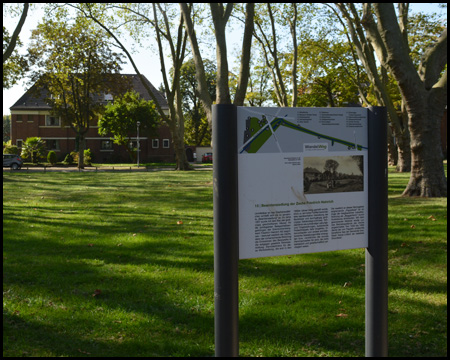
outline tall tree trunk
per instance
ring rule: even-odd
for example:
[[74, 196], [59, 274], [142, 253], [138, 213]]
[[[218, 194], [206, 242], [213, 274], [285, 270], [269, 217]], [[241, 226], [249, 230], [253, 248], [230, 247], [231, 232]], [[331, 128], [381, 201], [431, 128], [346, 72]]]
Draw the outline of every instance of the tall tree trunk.
[[393, 135], [392, 130], [389, 126], [388, 129], [388, 133], [387, 137], [388, 143], [388, 164], [391, 166], [396, 166], [398, 161], [398, 150], [397, 146], [395, 142], [395, 139]]
[[84, 151], [86, 147], [86, 141], [84, 135], [84, 134], [79, 133], [77, 134], [78, 140], [78, 168], [80, 169], [84, 169]]
[[410, 180], [403, 194], [409, 196], [440, 197], [447, 196], [447, 183], [444, 171], [442, 150], [440, 144], [440, 123], [445, 107], [447, 99], [447, 71], [441, 76], [440, 74], [447, 61], [447, 29], [443, 33], [435, 45], [425, 50], [418, 72], [409, 56], [407, 44], [405, 44], [403, 38], [392, 3], [378, 3], [373, 5], [374, 11], [378, 21], [376, 24], [371, 11], [366, 5], [363, 25], [382, 65], [389, 69], [398, 83], [408, 116], [408, 122], [411, 139], [411, 157], [412, 163]]
[[400, 120], [400, 126], [397, 132], [398, 155], [398, 159], [396, 169], [399, 172], [411, 172], [411, 146], [410, 141], [411, 141], [408, 123], [408, 114], [402, 100], [402, 112]]
[[173, 145], [175, 150], [176, 160], [176, 170], [191, 170], [191, 168], [187, 160], [185, 148], [184, 143], [184, 139], [180, 139], [180, 134], [176, 131], [173, 136]]
[[[397, 144], [397, 151], [398, 157], [396, 167], [397, 172], [411, 172], [411, 148], [409, 132], [407, 128], [406, 131], [400, 135], [403, 135], [397, 139], [398, 143]], [[402, 141], [402, 145], [398, 145], [400, 141]]]
[[230, 104], [231, 102], [228, 80], [229, 76], [227, 56], [226, 38], [225, 34], [226, 24], [231, 13], [233, 5], [229, 2], [224, 10], [223, 4], [211, 3], [210, 5], [212, 17], [214, 25], [216, 41], [217, 78], [216, 89], [216, 104]]
[[447, 196], [447, 182], [444, 174], [443, 159], [440, 136], [440, 125], [443, 112], [437, 110], [432, 106], [428, 106], [425, 105], [422, 111], [418, 111], [410, 112], [410, 118], [409, 123], [411, 134], [411, 147], [412, 159], [411, 176], [408, 185], [403, 194], [410, 196], [439, 197], [443, 197]]
[[250, 63], [251, 47], [252, 38], [254, 27], [254, 3], [247, 3], [246, 5], [245, 22], [244, 35], [243, 39], [241, 60], [239, 76], [239, 80], [234, 100], [234, 104], [237, 106], [243, 106], [249, 79], [250, 77]]
[[180, 3], [180, 8], [183, 15], [185, 26], [191, 46], [192, 51], [193, 55], [193, 59], [195, 64], [197, 87], [198, 92], [202, 105], [207, 117], [208, 123], [211, 129], [212, 119], [212, 112], [211, 108], [213, 102], [209, 94], [203, 62], [196, 35], [193, 22], [191, 16], [190, 12], [191, 10], [186, 3]]

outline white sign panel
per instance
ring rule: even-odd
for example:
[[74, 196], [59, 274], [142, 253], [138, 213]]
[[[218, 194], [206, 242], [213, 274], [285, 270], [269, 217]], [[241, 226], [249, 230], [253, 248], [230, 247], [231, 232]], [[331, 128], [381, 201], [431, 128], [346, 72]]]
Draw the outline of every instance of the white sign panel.
[[238, 107], [238, 120], [239, 228], [239, 259], [317, 252], [368, 247], [368, 190], [367, 157], [368, 153], [367, 108], [258, 108]]

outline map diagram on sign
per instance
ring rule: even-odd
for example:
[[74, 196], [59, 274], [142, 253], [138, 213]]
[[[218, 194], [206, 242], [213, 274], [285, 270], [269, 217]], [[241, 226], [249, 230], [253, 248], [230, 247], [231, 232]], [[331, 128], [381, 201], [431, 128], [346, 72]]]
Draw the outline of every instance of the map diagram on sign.
[[365, 115], [362, 108], [351, 110], [347, 108], [325, 109], [298, 109], [296, 114], [292, 112], [292, 108], [285, 114], [270, 114], [270, 111], [263, 112], [261, 107], [259, 112], [246, 109], [247, 117], [245, 121], [245, 129], [241, 133], [242, 145], [239, 149], [239, 153], [251, 153], [292, 152], [305, 151], [304, 144], [324, 142], [329, 145], [327, 151], [367, 150], [367, 144], [361, 142], [367, 136], [361, 131], [365, 128], [363, 122]]

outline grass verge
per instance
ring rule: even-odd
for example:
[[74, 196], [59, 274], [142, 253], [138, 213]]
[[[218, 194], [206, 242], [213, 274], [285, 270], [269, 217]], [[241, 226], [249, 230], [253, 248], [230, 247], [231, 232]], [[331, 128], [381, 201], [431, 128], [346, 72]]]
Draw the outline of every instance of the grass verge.
[[[212, 211], [212, 171], [171, 172], [172, 171], [145, 173], [3, 173], [3, 356], [212, 356], [214, 352], [213, 246]], [[240, 292], [240, 356], [364, 356], [364, 249], [335, 252], [243, 260], [239, 264]], [[389, 202], [389, 356], [447, 356], [446, 286], [447, 220], [446, 199], [418, 199], [402, 198], [399, 192], [410, 178], [405, 174], [390, 173]]]

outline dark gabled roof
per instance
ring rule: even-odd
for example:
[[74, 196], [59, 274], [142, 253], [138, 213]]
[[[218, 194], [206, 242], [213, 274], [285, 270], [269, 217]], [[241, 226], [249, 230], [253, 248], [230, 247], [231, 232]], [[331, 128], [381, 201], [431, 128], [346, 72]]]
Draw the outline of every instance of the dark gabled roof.
[[14, 105], [10, 107], [10, 110], [49, 110], [52, 108], [47, 104], [46, 97], [47, 99], [48, 89], [42, 89], [38, 92], [36, 85], [34, 85], [24, 93]]
[[[141, 95], [143, 99], [148, 100], [154, 100], [150, 96], [142, 83], [139, 76], [135, 74], [126, 74], [122, 76], [126, 76], [132, 79], [132, 85], [133, 89]], [[158, 102], [162, 109], [169, 109], [168, 104], [166, 99], [161, 92], [158, 91], [143, 74], [142, 76], [144, 80], [155, 96]]]
[[[43, 88], [39, 90], [34, 85], [24, 93], [14, 105], [10, 107], [10, 110], [49, 110], [52, 108], [47, 104], [46, 97], [47, 99], [48, 90]], [[140, 94], [143, 99], [148, 100], [153, 100], [148, 93], [138, 75], [134, 74], [125, 74], [119, 75], [116, 76], [121, 76], [129, 78], [133, 89]], [[143, 74], [144, 80], [155, 96], [162, 109], [168, 109], [168, 105], [165, 98], [148, 80]]]

